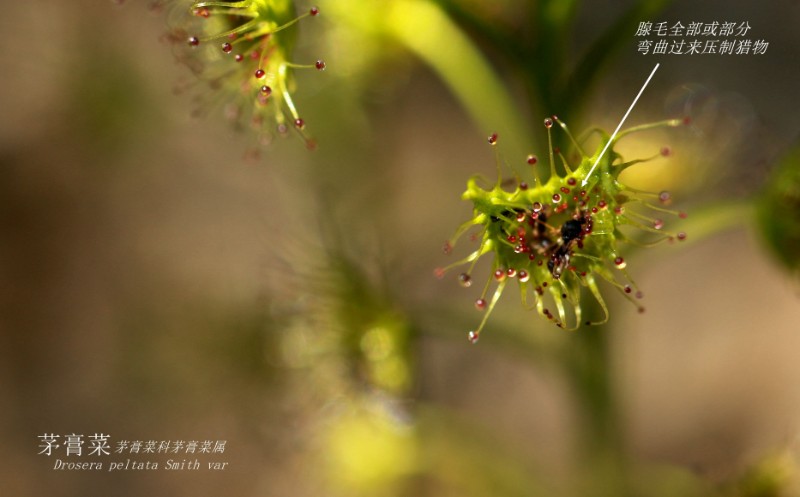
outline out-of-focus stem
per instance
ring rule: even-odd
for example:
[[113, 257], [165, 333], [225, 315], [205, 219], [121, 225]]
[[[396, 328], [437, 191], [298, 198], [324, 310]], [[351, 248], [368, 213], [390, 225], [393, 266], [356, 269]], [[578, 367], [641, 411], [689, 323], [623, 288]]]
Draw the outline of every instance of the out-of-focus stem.
[[683, 247], [697, 242], [721, 232], [740, 226], [746, 226], [751, 225], [755, 218], [755, 206], [752, 199], [743, 199], [745, 200], [727, 201], [709, 205], [695, 211], [691, 211], [687, 219], [680, 222], [680, 229], [688, 234], [686, 240], [675, 247]]
[[470, 40], [448, 16], [438, 6], [423, 0], [409, 0], [394, 2], [387, 18], [388, 31], [398, 40], [432, 68], [451, 90], [483, 132], [498, 132], [503, 142], [504, 153], [511, 157], [524, 157], [527, 152], [526, 144], [532, 135], [528, 126], [519, 111], [520, 104], [514, 101], [492, 67]]

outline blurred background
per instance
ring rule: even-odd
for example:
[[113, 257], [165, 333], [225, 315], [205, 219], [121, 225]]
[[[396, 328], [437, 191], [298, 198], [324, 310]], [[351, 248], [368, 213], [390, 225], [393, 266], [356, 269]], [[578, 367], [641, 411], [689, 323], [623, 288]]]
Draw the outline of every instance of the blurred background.
[[[38, 1], [5, 3], [0, 21], [8, 46], [0, 55], [0, 400], [0, 477], [8, 495], [90, 496], [203, 495], [265, 496], [800, 495], [797, 464], [800, 421], [800, 292], [790, 263], [797, 260], [797, 209], [753, 211], [800, 131], [798, 2], [663, 2], [663, 10], [642, 10], [589, 81], [551, 100], [532, 97], [530, 71], [540, 75], [553, 63], [552, 85], [561, 88], [562, 76], [639, 2], [602, 0], [573, 3], [550, 43], [558, 57], [522, 67], [500, 53], [475, 19], [526, 44], [547, 2], [444, 2], [430, 5], [471, 43], [507, 96], [479, 87], [479, 76], [440, 64], [442, 59], [461, 60], [460, 44], [425, 38], [433, 20], [417, 16], [416, 1], [319, 1], [321, 17], [300, 23], [296, 60], [326, 59], [327, 71], [298, 71], [295, 100], [319, 149], [311, 153], [293, 136], [262, 149], [253, 135], [230, 126], [219, 109], [193, 99], [207, 90], [174, 57], [163, 37], [166, 16], [150, 12], [145, 2]], [[654, 191], [668, 188], [689, 219], [671, 224], [690, 233], [688, 242], [632, 252], [627, 268], [646, 295], [643, 315], [608, 287], [603, 291], [612, 309], [609, 325], [566, 333], [520, 308], [514, 289], [499, 304], [476, 347], [465, 336], [481, 319], [472, 304], [481, 288], [460, 289], [454, 276], [434, 279], [432, 269], [450, 262], [440, 248], [472, 210], [460, 197], [470, 174], [495, 175], [495, 157], [485, 137], [498, 130], [502, 160], [520, 165], [529, 152], [544, 154], [541, 118], [555, 112], [576, 131], [596, 125], [612, 131], [656, 61], [662, 65], [628, 120], [629, 126], [689, 113], [692, 126], [637, 135], [620, 144], [627, 157], [648, 156], [669, 144], [674, 155], [630, 170], [629, 182]], [[52, 469], [56, 456], [39, 455], [40, 434], [107, 433], [115, 440], [227, 440], [223, 461], [231, 463], [225, 472], [60, 472]], [[660, 21], [749, 21], [751, 38], [770, 42], [764, 55], [655, 56], [636, 53], [635, 25]], [[800, 196], [796, 172], [772, 190]], [[762, 223], [777, 221], [780, 238], [765, 238]], [[517, 117], [502, 120], [508, 101]], [[120, 459], [85, 456], [80, 461]]]

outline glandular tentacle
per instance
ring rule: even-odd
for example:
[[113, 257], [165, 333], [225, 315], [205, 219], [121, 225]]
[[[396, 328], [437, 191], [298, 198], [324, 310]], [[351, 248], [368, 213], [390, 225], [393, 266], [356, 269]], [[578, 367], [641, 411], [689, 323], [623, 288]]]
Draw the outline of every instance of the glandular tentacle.
[[[459, 265], [469, 265], [469, 269], [459, 277], [463, 286], [470, 286], [476, 261], [485, 254], [493, 255], [492, 274], [487, 280], [474, 306], [484, 313], [478, 329], [470, 333], [471, 341], [477, 340], [508, 281], [517, 278], [522, 306], [533, 311], [559, 327], [573, 330], [587, 324], [602, 324], [608, 320], [609, 312], [597, 281], [597, 275], [615, 288], [642, 312], [643, 308], [638, 301], [643, 295], [627, 272], [627, 262], [622, 255], [621, 243], [641, 244], [619, 229], [624, 226], [642, 233], [659, 235], [657, 242], [685, 238], [685, 233], [665, 230], [665, 220], [642, 210], [685, 217], [683, 213], [666, 208], [673, 198], [668, 192], [653, 193], [631, 188], [619, 181], [618, 175], [626, 168], [641, 164], [656, 157], [623, 162], [611, 143], [604, 158], [596, 159], [608, 143], [609, 135], [601, 130], [594, 130], [602, 138], [594, 155], [589, 156], [557, 116], [543, 120], [548, 136], [549, 177], [543, 182], [538, 170], [538, 157], [532, 153], [525, 160], [532, 169], [533, 183], [529, 184], [516, 173], [509, 180], [502, 179], [502, 164], [499, 156], [494, 157], [499, 179], [489, 189], [479, 186], [476, 176], [471, 177], [462, 198], [473, 203], [473, 218], [460, 226], [445, 247], [446, 252], [451, 251], [456, 241], [474, 225], [483, 226], [480, 248], [441, 272]], [[604, 312], [602, 321], [590, 323], [583, 322], [581, 297], [587, 288]], [[553, 147], [552, 129], [555, 122], [568, 137], [580, 161], [571, 163], [561, 151]], [[655, 127], [672, 126], [681, 121], [667, 120], [657, 124], [639, 126], [618, 134], [616, 138]], [[493, 279], [497, 286], [490, 303], [485, 300]], [[497, 154], [498, 134], [493, 133], [488, 141]], [[671, 154], [665, 146], [660, 155], [666, 157]], [[588, 176], [596, 162], [598, 166], [592, 177]], [[556, 167], [556, 155], [562, 164]]]

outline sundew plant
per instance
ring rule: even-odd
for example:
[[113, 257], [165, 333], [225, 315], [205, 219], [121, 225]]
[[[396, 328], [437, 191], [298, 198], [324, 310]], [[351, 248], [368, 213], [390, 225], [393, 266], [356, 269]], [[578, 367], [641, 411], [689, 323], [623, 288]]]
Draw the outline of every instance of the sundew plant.
[[[800, 261], [800, 160], [795, 133], [729, 127], [743, 109], [759, 108], [696, 84], [701, 60], [638, 53], [636, 32], [642, 22], [692, 20], [692, 6], [666, 0], [633, 0], [612, 6], [569, 0], [479, 2], [455, 0], [265, 0], [211, 1], [159, 0], [149, 5], [164, 23], [161, 58], [173, 58], [184, 73], [175, 103], [203, 117], [189, 126], [214, 130], [195, 142], [210, 163], [268, 178], [275, 204], [257, 237], [271, 261], [253, 270], [263, 282], [249, 343], [232, 332], [217, 350], [238, 365], [241, 353], [267, 372], [271, 383], [258, 393], [281, 407], [275, 425], [257, 423], [285, 468], [284, 495], [381, 496], [800, 496], [796, 454], [790, 442], [714, 446], [721, 471], [704, 470], [705, 446], [660, 440], [668, 457], [636, 438], [638, 431], [661, 432], [635, 423], [625, 387], [639, 379], [623, 366], [648, 336], [649, 313], [675, 318], [674, 336], [703, 335], [718, 316], [703, 309], [723, 289], [737, 288], [738, 309], [772, 291], [738, 278], [745, 265], [728, 259], [743, 248], [737, 240], [676, 291], [673, 284], [691, 263], [692, 250], [747, 228], [764, 250], [752, 256], [778, 269], [780, 284], [795, 285]], [[669, 365], [657, 370], [665, 385], [689, 362], [692, 346], [671, 349]], [[716, 416], [696, 418], [693, 434], [715, 429]], [[763, 134], [776, 137], [755, 156], [747, 146]], [[705, 56], [717, 69], [746, 59]], [[119, 12], [142, 15], [141, 2], [129, 1]], [[727, 353], [721, 344], [703, 365], [714, 363]], [[718, 14], [740, 22], [751, 10]], [[692, 79], [679, 73], [688, 60], [694, 63]], [[656, 418], [670, 427], [670, 413]]]
[[[479, 177], [472, 177], [462, 198], [473, 202], [475, 217], [458, 229], [455, 238], [445, 243], [445, 252], [451, 252], [457, 238], [476, 224], [481, 227], [479, 248], [454, 266], [469, 265], [469, 270], [458, 275], [462, 286], [469, 287], [472, 283], [471, 269], [483, 254], [493, 253], [492, 278], [497, 281], [497, 287], [488, 304], [486, 298], [488, 283], [474, 305], [486, 314], [478, 329], [469, 333], [469, 340], [476, 343], [489, 314], [502, 294], [508, 280], [516, 278], [519, 283], [523, 306], [532, 306], [540, 314], [561, 328], [576, 329], [582, 325], [603, 324], [609, 320], [608, 310], [594, 275], [598, 275], [622, 291], [623, 295], [641, 298], [642, 294], [625, 270], [627, 265], [617, 242], [633, 241], [619, 229], [625, 225], [662, 235], [652, 242], [684, 240], [687, 234], [664, 231], [664, 220], [639, 211], [643, 208], [659, 215], [670, 214], [686, 218], [685, 214], [669, 210], [663, 206], [671, 200], [670, 192], [647, 192], [627, 187], [618, 180], [619, 173], [645, 159], [622, 161], [611, 146], [615, 140], [638, 129], [631, 129], [614, 137], [605, 135], [593, 157], [587, 155], [557, 116], [543, 120], [548, 132], [557, 122], [573, 141], [580, 162], [571, 166], [558, 148], [553, 150], [552, 137], [548, 136], [550, 168], [547, 181], [534, 171], [539, 159], [531, 154], [525, 162], [534, 167], [533, 186], [520, 179], [509, 192], [505, 189], [500, 171], [494, 187], [487, 189], [478, 186]], [[581, 322], [581, 288], [587, 288], [603, 310], [603, 320]], [[557, 171], [554, 158], [558, 151], [563, 173]], [[681, 120], [669, 120], [659, 125], [677, 126]], [[622, 282], [611, 272], [613, 267], [622, 274]], [[492, 145], [497, 144], [497, 134], [488, 137]], [[567, 318], [566, 306], [571, 307], [574, 317]], [[557, 311], [552, 311], [544, 305], [547, 300]], [[436, 275], [443, 275], [446, 269], [438, 269]], [[664, 148], [660, 154], [669, 155], [669, 149]], [[590, 176], [597, 170], [597, 178]]]

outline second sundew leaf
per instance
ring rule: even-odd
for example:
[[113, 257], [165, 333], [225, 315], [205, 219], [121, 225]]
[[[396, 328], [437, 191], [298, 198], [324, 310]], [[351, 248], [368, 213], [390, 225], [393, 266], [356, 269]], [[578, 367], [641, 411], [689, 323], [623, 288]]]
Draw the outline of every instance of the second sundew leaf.
[[307, 64], [297, 64], [291, 60], [297, 34], [296, 26], [301, 19], [317, 17], [321, 11], [316, 7], [311, 7], [303, 13], [297, 14], [293, 0], [258, 0], [222, 1], [156, 0], [157, 4], [169, 7], [168, 19], [171, 29], [168, 39], [174, 43], [177, 57], [216, 93], [211, 97], [199, 96], [204, 107], [223, 106], [226, 115], [234, 122], [241, 122], [253, 129], [262, 143], [270, 141], [275, 135], [284, 135], [293, 130], [303, 138], [309, 148], [315, 148], [315, 142], [305, 133], [306, 123], [299, 113], [292, 96], [295, 84], [292, 71], [299, 68], [325, 70], [326, 64], [321, 60]]
[[[650, 244], [670, 240], [684, 240], [687, 234], [665, 230], [664, 214], [683, 218], [685, 214], [666, 208], [672, 198], [668, 192], [647, 192], [629, 187], [618, 181], [619, 174], [628, 167], [657, 157], [625, 161], [614, 149], [615, 142], [633, 132], [653, 128], [653, 124], [627, 129], [612, 140], [604, 155], [610, 136], [600, 131], [600, 144], [591, 155], [585, 152], [570, 134], [565, 124], [555, 116], [545, 120], [549, 146], [549, 170], [546, 176], [538, 172], [541, 163], [536, 155], [530, 155], [526, 160], [534, 169], [534, 184], [512, 179], [515, 188], [511, 191], [499, 173], [497, 183], [489, 187], [482, 187], [478, 176], [470, 178], [462, 198], [473, 203], [473, 218], [464, 223], [445, 245], [445, 253], [451, 252], [459, 239], [474, 228], [478, 230], [471, 235], [479, 246], [463, 259], [436, 271], [438, 278], [459, 265], [468, 268], [457, 276], [462, 286], [471, 287], [474, 281], [472, 274], [478, 260], [489, 253], [491, 260], [491, 274], [474, 306], [485, 314], [478, 327], [469, 333], [470, 342], [477, 342], [492, 310], [512, 279], [517, 281], [524, 305], [561, 328], [575, 329], [583, 325], [602, 324], [608, 320], [608, 310], [597, 282], [605, 279], [642, 311], [638, 301], [643, 295], [627, 272], [623, 244], [636, 242], [627, 234], [631, 229], [653, 234]], [[586, 287], [604, 311], [605, 316], [600, 322], [583, 322], [580, 296]], [[573, 144], [579, 160], [570, 162], [552, 143], [551, 129], [557, 123]], [[675, 119], [656, 124], [662, 126], [679, 126], [683, 121]], [[496, 145], [498, 138], [494, 133], [489, 139], [490, 144]], [[497, 283], [489, 298], [492, 281]]]

